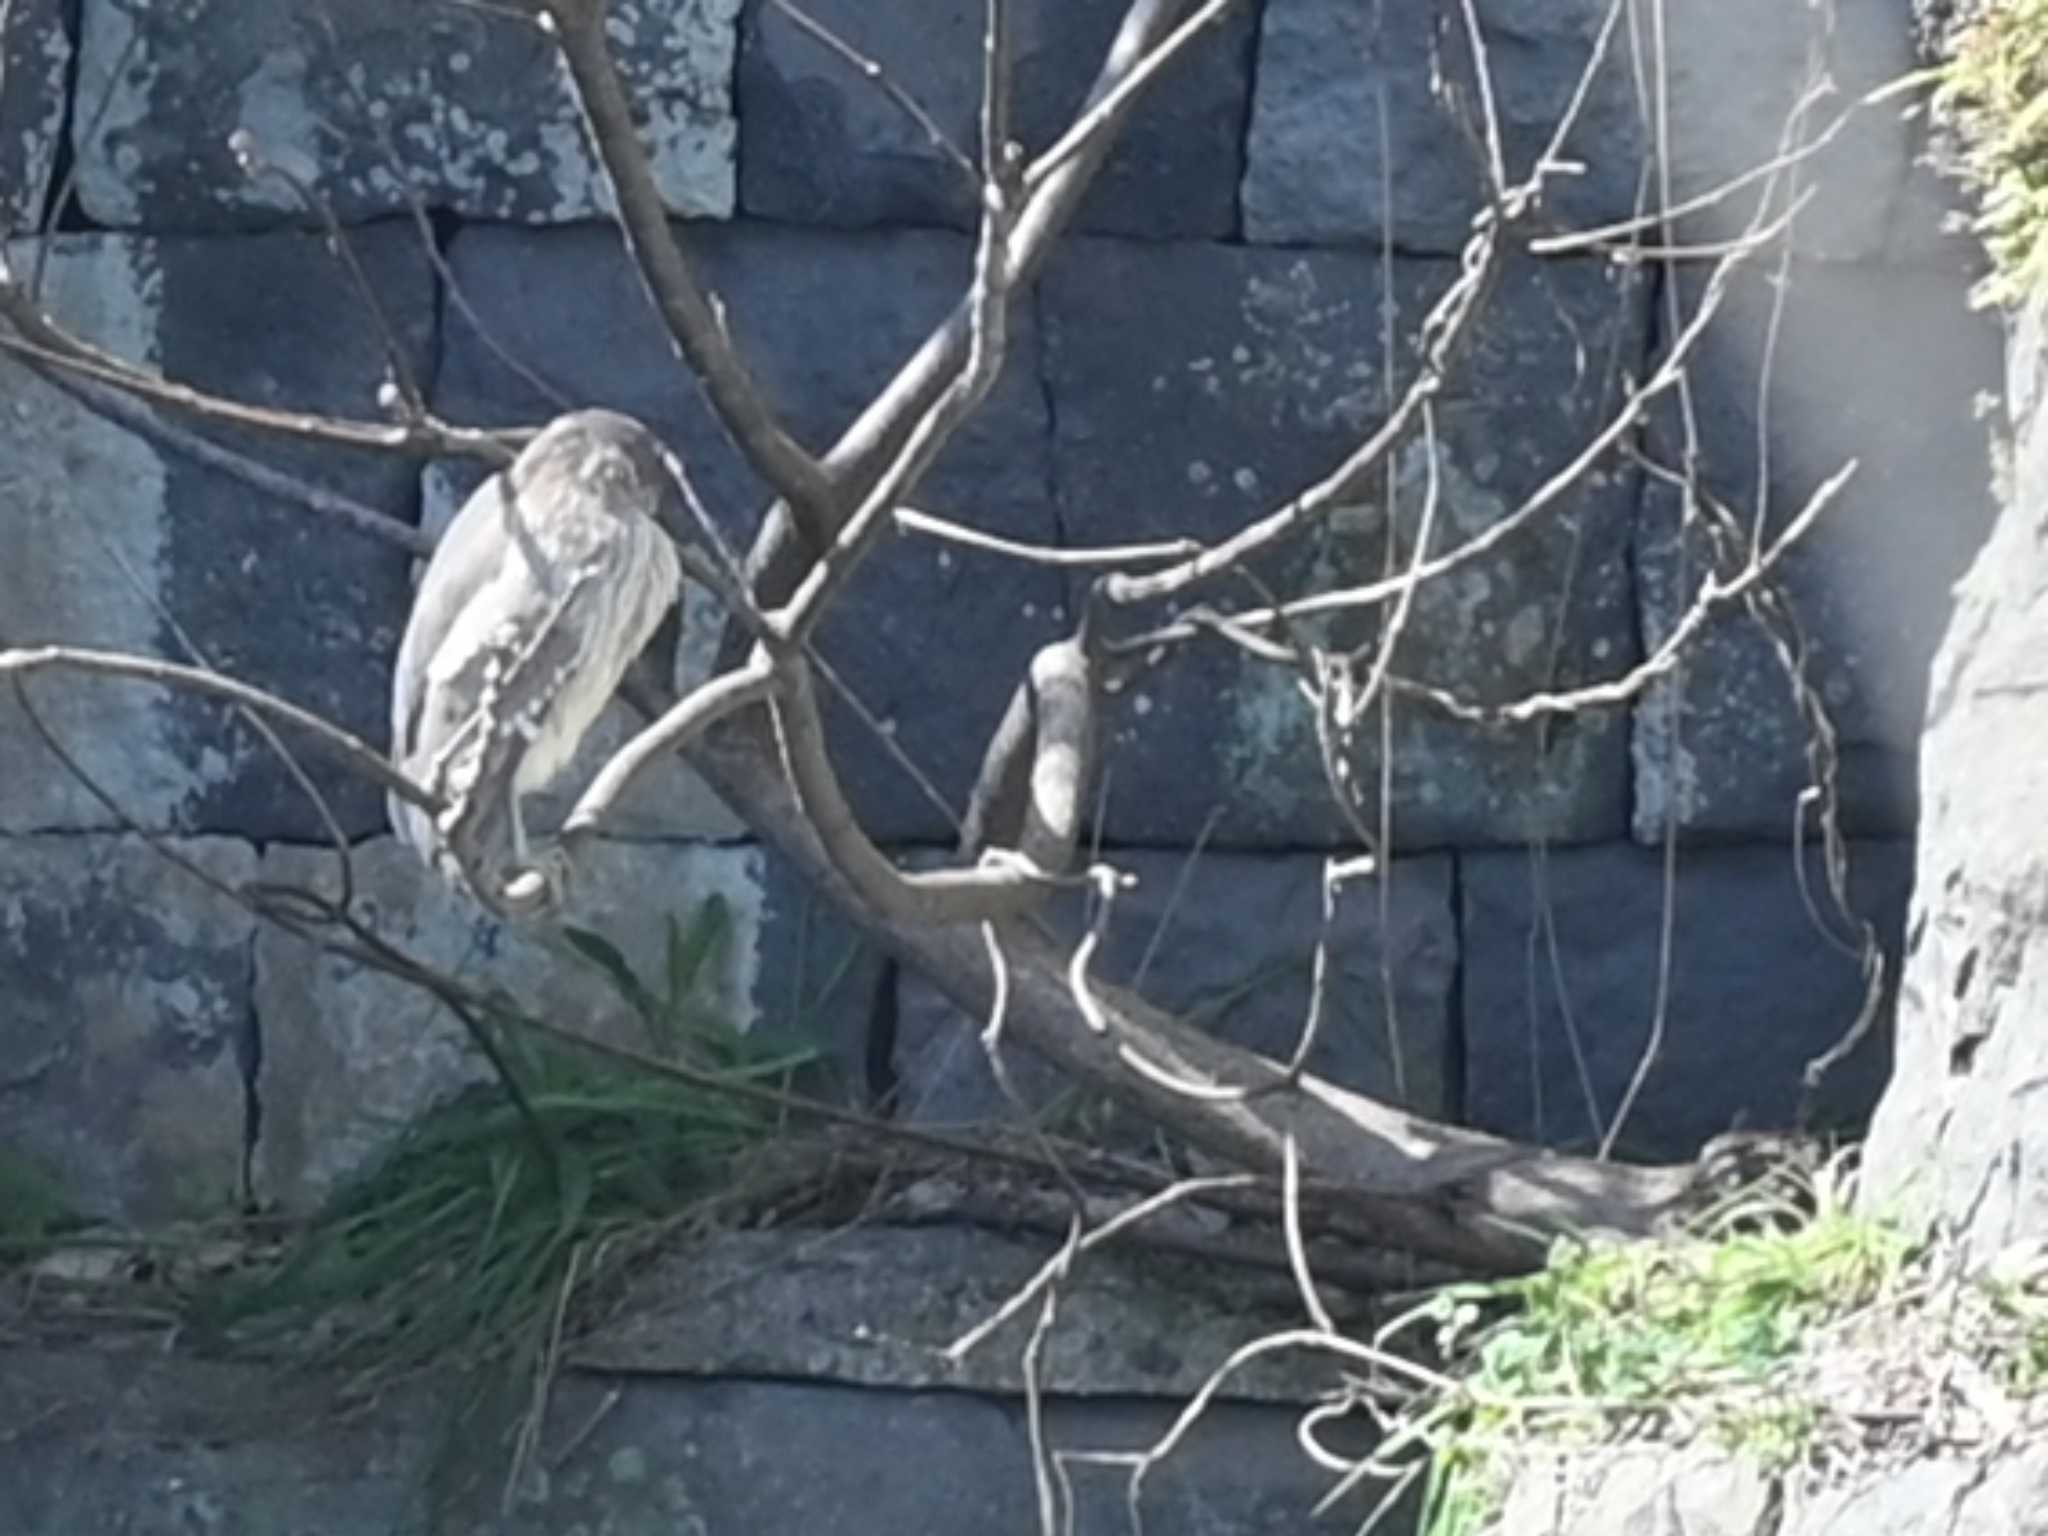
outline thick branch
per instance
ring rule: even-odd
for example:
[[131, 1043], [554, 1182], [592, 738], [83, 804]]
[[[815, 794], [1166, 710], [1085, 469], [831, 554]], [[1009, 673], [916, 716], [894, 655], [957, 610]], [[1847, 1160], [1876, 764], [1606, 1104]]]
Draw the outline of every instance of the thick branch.
[[[887, 922], [918, 926], [961, 926], [1029, 911], [1042, 903], [1050, 885], [1042, 873], [1016, 863], [990, 864], [975, 868], [908, 872], [897, 869], [860, 828], [826, 753], [824, 734], [806, 659], [792, 654], [780, 662], [782, 687], [773, 704], [780, 750], [761, 742], [768, 753], [754, 770], [775, 782], [775, 803], [804, 826], [809, 843], [837, 888], [855, 894], [855, 911], [864, 903]], [[743, 718], [760, 721], [759, 711]]]
[[[1082, 1023], [1057, 946], [1023, 924], [1010, 923], [1002, 933], [1010, 986], [1005, 1029], [1069, 1073], [1112, 1091], [1209, 1153], [1270, 1174], [1281, 1170], [1284, 1139], [1295, 1137], [1309, 1189], [1382, 1234], [1387, 1244], [1489, 1270], [1515, 1270], [1540, 1262], [1548, 1238], [1571, 1231], [1646, 1232], [1685, 1199], [1693, 1178], [1688, 1167], [1646, 1169], [1561, 1156], [1417, 1118], [1303, 1073], [1297, 1087], [1231, 1103], [1200, 1103], [1128, 1070], [1119, 1054], [1125, 1046], [1142, 1052], [1180, 1077], [1255, 1084], [1281, 1080], [1281, 1065], [1209, 1036], [1113, 988], [1095, 985], [1092, 995], [1111, 1027], [1099, 1036]], [[840, 873], [846, 855], [828, 850], [775, 765], [777, 753], [762, 712], [750, 710], [719, 725], [688, 756], [692, 764], [746, 821], [790, 858], [874, 940], [933, 981], [974, 1018], [987, 1013], [993, 984], [980, 935], [971, 924], [926, 922], [922, 912], [884, 906]]]
[[[1190, 9], [1189, 0], [1132, 0], [1103, 68], [1081, 111], [1091, 117], [1090, 132], [1022, 201], [1009, 237], [1005, 267], [1010, 298], [1027, 289], [1080, 205], [1111, 146], [1143, 93], [1118, 91], [1119, 83], [1142, 69], [1148, 78], [1198, 36], [1199, 29], [1177, 36], [1175, 23]], [[825, 455], [824, 469], [843, 486], [866, 489], [880, 476], [907, 435], [961, 370], [972, 332], [972, 297], [964, 296], [951, 314], [939, 325]], [[781, 517], [770, 517], [748, 560], [757, 596], [765, 608], [785, 603], [805, 573], [806, 562]]]

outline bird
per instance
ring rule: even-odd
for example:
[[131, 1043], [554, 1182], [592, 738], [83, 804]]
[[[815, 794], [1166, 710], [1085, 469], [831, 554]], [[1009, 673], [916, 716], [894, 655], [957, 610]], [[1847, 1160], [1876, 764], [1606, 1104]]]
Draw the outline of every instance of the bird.
[[555, 418], [465, 502], [436, 546], [420, 578], [395, 664], [391, 698], [393, 764], [442, 802], [436, 816], [392, 793], [387, 802], [393, 832], [434, 870], [500, 916], [532, 916], [560, 902], [568, 869], [557, 848], [545, 863], [534, 860], [520, 801], [556, 781], [681, 591], [681, 565], [668, 533], [684, 496], [681, 466], [645, 425], [613, 411], [586, 408]]

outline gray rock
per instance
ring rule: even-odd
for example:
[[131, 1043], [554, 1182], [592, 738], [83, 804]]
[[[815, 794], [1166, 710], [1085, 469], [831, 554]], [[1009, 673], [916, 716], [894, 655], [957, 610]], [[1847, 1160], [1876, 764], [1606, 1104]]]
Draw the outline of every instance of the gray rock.
[[[988, 739], [1033, 649], [1056, 635], [1064, 584], [1049, 570], [906, 538], [880, 550], [863, 566], [819, 640], [826, 658], [956, 808], [963, 805]], [[956, 301], [970, 267], [969, 240], [939, 231], [849, 235], [750, 224], [692, 232], [708, 285], [722, 297], [737, 341], [800, 441], [827, 446]], [[497, 347], [544, 376], [562, 398], [627, 410], [646, 419], [684, 454], [701, 497], [744, 549], [767, 499], [670, 352], [610, 230], [533, 232], [471, 228], [453, 243], [455, 277]], [[961, 434], [919, 490], [915, 504], [1009, 537], [1050, 544], [1058, 533], [1049, 487], [1047, 406], [1034, 372], [1038, 344], [1027, 314], [1013, 328], [1011, 362], [976, 421]], [[880, 841], [951, 843], [956, 829], [821, 682], [835, 757], [864, 827]], [[436, 399], [456, 418], [508, 422], [541, 420], [557, 408], [453, 314]], [[536, 303], [536, 294], [575, 292], [575, 304]]]
[[1920, 1215], [1946, 1217], [1985, 1258], [2016, 1239], [2048, 1230], [2048, 1163], [2042, 1156], [2038, 1090], [2048, 1075], [2048, 1041], [2037, 1026], [2048, 1001], [2040, 912], [2048, 889], [2048, 851], [2041, 832], [2048, 810], [2040, 744], [2048, 738], [2048, 694], [2041, 653], [2042, 618], [2048, 602], [2048, 527], [2040, 512], [2048, 490], [2048, 424], [2042, 416], [2048, 311], [2038, 302], [2020, 315], [2009, 347], [2009, 395], [2014, 431], [2012, 474], [1988, 541], [1958, 588], [1958, 603], [1934, 663], [1921, 763], [1923, 812], [1916, 891], [1899, 1009], [1899, 1066], [1874, 1124], [1866, 1158], [1866, 1180], [1877, 1198]]
[[[614, 1315], [576, 1345], [569, 1359], [577, 1368], [633, 1375], [799, 1379], [902, 1389], [950, 1388], [1020, 1396], [1026, 1389], [1021, 1356], [1039, 1309], [1028, 1306], [955, 1364], [946, 1348], [993, 1317], [1059, 1249], [1060, 1236], [1027, 1237], [949, 1224], [917, 1228], [881, 1226], [726, 1233], [649, 1258]], [[1299, 1301], [1289, 1282], [1176, 1254], [1122, 1247], [1090, 1255], [1077, 1264], [1060, 1297], [1059, 1324], [1040, 1359], [1040, 1386], [1061, 1396], [1186, 1398], [1236, 1349], [1299, 1321]], [[1310, 1403], [1337, 1383], [1331, 1360], [1284, 1350], [1256, 1359], [1222, 1383], [1219, 1395], [1228, 1400]]]
[[125, 1536], [266, 1536], [286, 1532], [316, 1536], [429, 1536], [429, 1475], [439, 1436], [435, 1400], [420, 1390], [382, 1394], [372, 1412], [343, 1412], [330, 1383], [261, 1367], [169, 1355], [154, 1339], [144, 1348], [116, 1348], [103, 1338], [93, 1347], [58, 1349], [9, 1348], [0, 1354], [9, 1389], [0, 1403], [0, 1528], [16, 1532], [118, 1532]]
[[[1419, 5], [1361, 6], [1353, 0], [1269, 0], [1264, 9], [1242, 197], [1246, 237], [1259, 242], [1342, 244], [1386, 239], [1405, 252], [1453, 252], [1462, 246], [1485, 199], [1483, 163], [1432, 81], [1440, 62], [1469, 97], [1472, 78], [1457, 13]], [[1608, 0], [1483, 0], [1478, 7], [1493, 66], [1509, 176], [1524, 178], [1547, 146], [1592, 57]], [[1636, 107], [1624, 26], [1606, 53], [1563, 155], [1584, 165], [1583, 174], [1553, 178], [1545, 210], [1572, 224], [1606, 223], [1631, 216], [1647, 139]]]
[[[1243, 195], [1246, 234], [1258, 241], [1340, 243], [1390, 239], [1404, 252], [1447, 252], [1461, 245], [1482, 202], [1481, 160], [1459, 118], [1478, 123], [1473, 74], [1458, 14], [1418, 5], [1362, 7], [1349, 0], [1273, 0], [1265, 7]], [[1663, 88], [1672, 202], [1703, 196], [1775, 157], [1814, 60], [1836, 87], [1810, 107], [1795, 139], [1812, 140], [1859, 95], [1912, 67], [1911, 30], [1903, 3], [1859, 4], [1831, 12], [1769, 0], [1742, 0], [1735, 6], [1691, 0], [1664, 11]], [[1527, 176], [1577, 88], [1610, 7], [1605, 0], [1482, 0], [1477, 7], [1487, 44], [1510, 179]], [[1633, 217], [1656, 138], [1639, 102], [1638, 69], [1652, 69], [1648, 25], [1623, 17], [1562, 153], [1582, 171], [1550, 178], [1544, 219], [1583, 229]], [[1799, 164], [1798, 184], [1822, 189], [1798, 225], [1801, 250], [1830, 258], [1875, 255], [1908, 172], [1911, 134], [1895, 103], [1865, 110], [1824, 150]], [[1705, 242], [1738, 234], [1754, 213], [1761, 181], [1679, 220], [1682, 237]], [[1439, 72], [1456, 82], [1459, 102], [1446, 101], [1434, 81]]]
[[[443, 1528], [448, 1536], [524, 1536], [567, 1531], [742, 1530], [765, 1536], [806, 1536], [824, 1530], [963, 1532], [1027, 1536], [1040, 1530], [1023, 1405], [955, 1392], [874, 1392], [796, 1382], [621, 1379], [572, 1373], [558, 1381], [550, 1415], [559, 1426], [592, 1426], [524, 1487], [510, 1514], [501, 1513], [502, 1457], [476, 1469], [472, 1498], [449, 1504]], [[1295, 1410], [1219, 1403], [1144, 1484], [1144, 1529], [1210, 1536], [1250, 1532], [1307, 1536], [1330, 1525], [1308, 1513], [1332, 1480], [1305, 1460], [1294, 1440]], [[1046, 1405], [1046, 1440], [1054, 1453], [1143, 1450], [1169, 1428], [1176, 1404], [1141, 1400], [1077, 1404], [1053, 1397]], [[1075, 1536], [1109, 1536], [1132, 1529], [1123, 1467], [1069, 1463]], [[1338, 1520], [1361, 1520], [1371, 1501], [1356, 1496], [1338, 1506]], [[494, 1458], [495, 1446], [470, 1446], [470, 1463]]]
[[[256, 1088], [261, 1117], [252, 1175], [259, 1197], [299, 1211], [314, 1205], [347, 1173], [366, 1164], [429, 1105], [490, 1074], [456, 1016], [419, 990], [326, 953], [281, 930], [266, 927], [257, 940], [255, 998], [263, 1046]], [[857, 1082], [864, 1073], [865, 1030], [879, 984], [879, 962], [855, 944], [847, 928], [817, 911], [787, 869], [752, 847], [607, 844], [579, 867], [565, 924], [594, 931], [618, 948], [649, 988], [664, 993], [670, 921], [689, 929], [713, 896], [723, 901], [730, 921], [721, 967], [699, 986], [703, 1005], [764, 1040], [816, 1043], [832, 1076]], [[557, 928], [519, 930], [499, 924], [427, 873], [411, 852], [380, 838], [353, 856], [358, 914], [404, 952], [476, 987], [503, 990], [531, 1012], [616, 1044], [658, 1053], [660, 1047], [605, 973], [577, 955]], [[275, 847], [264, 856], [265, 881], [339, 893], [334, 855], [321, 849]]]
[[[307, 217], [291, 187], [277, 176], [245, 177], [229, 148], [230, 135], [245, 129], [269, 163], [314, 186], [347, 224], [405, 209], [408, 196], [473, 217], [545, 222], [590, 218], [610, 211], [610, 190], [588, 151], [586, 133], [553, 41], [507, 6], [435, 6], [424, 12], [403, 0], [264, 0], [228, 5], [199, 0], [136, 7], [114, 0], [84, 0], [75, 137], [81, 205], [98, 224], [168, 230], [240, 228]], [[664, 199], [673, 212], [723, 217], [731, 211], [735, 131], [730, 96], [738, 0], [635, 0], [609, 8], [607, 29]]]
[[[1079, 241], [1055, 260], [1043, 288], [1058, 481], [1067, 540], [1078, 545], [1168, 537], [1223, 538], [1325, 475], [1367, 436], [1383, 411], [1380, 263], [1367, 254]], [[1161, 668], [1131, 684], [1104, 750], [1110, 776], [1104, 838], [1111, 843], [1190, 845], [1213, 813], [1219, 847], [1321, 846], [1356, 840], [1332, 802], [1296, 674], [1206, 639], [1169, 651]], [[1571, 458], [1612, 408], [1615, 366], [1633, 367], [1643, 342], [1644, 294], [1590, 264], [1512, 267], [1438, 407], [1441, 509], [1430, 547], [1439, 553], [1493, 525]], [[1411, 614], [1399, 669], [1467, 697], [1495, 701], [1624, 670], [1635, 652], [1624, 559], [1637, 486], [1631, 470], [1608, 462], [1535, 528], [1424, 589]], [[1476, 730], [1405, 703], [1394, 708], [1393, 835], [1399, 847], [1616, 836], [1626, 813], [1624, 721], [1587, 715], [1538, 729]], [[1383, 479], [1258, 568], [1269, 587], [1291, 595], [1351, 586], [1387, 571]], [[1452, 274], [1446, 262], [1399, 261], [1393, 282], [1404, 379], [1413, 369], [1406, 339]], [[1403, 558], [1426, 495], [1428, 457], [1418, 438], [1396, 457]], [[1349, 763], [1370, 798], [1379, 781], [1376, 724], [1368, 721]], [[1324, 639], [1349, 646], [1370, 638], [1375, 613], [1317, 621]], [[1233, 607], [1255, 606], [1256, 595], [1228, 585], [1195, 596]]]
[[72, 49], [63, 0], [24, 0], [9, 6], [0, 22], [0, 237], [40, 229], [62, 130]]
[[[0, 1077], [0, 1144], [49, 1172], [73, 1208], [87, 1214], [138, 1224], [230, 1212], [242, 1193], [247, 1118], [244, 1074], [251, 1066], [249, 957], [254, 918], [133, 836], [0, 838]], [[240, 886], [256, 871], [256, 853], [243, 843], [203, 838], [176, 842], [174, 850], [213, 880]]]
[[[1465, 1112], [1470, 1123], [1497, 1133], [1574, 1150], [1596, 1145], [1642, 1058], [1656, 1013], [1664, 881], [1660, 853], [1618, 844], [1597, 849], [1469, 854], [1461, 858]], [[1834, 1046], [1855, 1019], [1864, 994], [1858, 966], [1840, 946], [1852, 933], [1831, 908], [1818, 858], [1809, 859], [1806, 905], [1788, 848], [1781, 845], [1687, 850], [1678, 861], [1666, 1035], [1616, 1147], [1652, 1160], [1690, 1158], [1707, 1139], [1732, 1128], [1771, 1130], [1794, 1126], [1802, 1109], [1802, 1073], [1809, 1060]], [[1889, 960], [1896, 955], [1911, 872], [1910, 848], [1903, 843], [1858, 843], [1850, 848], [1850, 898], [1855, 912], [1873, 923]], [[1854, 1124], [1871, 1110], [1889, 1064], [1888, 1022], [1882, 1018], [1859, 1048], [1825, 1078], [1809, 1107], [1818, 1127]]]
[[[1106, 857], [1138, 878], [1137, 888], [1121, 894], [1089, 974], [1104, 982], [1132, 987], [1147, 1000], [1279, 1061], [1291, 1058], [1307, 1016], [1313, 951], [1321, 925], [1323, 860], [1310, 855], [1181, 854], [1127, 850]], [[1447, 858], [1423, 857], [1397, 862], [1389, 888], [1390, 929], [1384, 939], [1375, 885], [1358, 881], [1344, 888], [1337, 905], [1324, 1010], [1308, 1067], [1343, 1085], [1439, 1118], [1454, 1110], [1449, 1058], [1452, 1047], [1451, 997], [1459, 958]], [[967, 1019], [924, 979], [907, 973], [899, 979], [894, 1054], [899, 1113], [941, 1123], [1008, 1118], [1015, 1114], [992, 1075], [977, 1036], [983, 1021]], [[1051, 1105], [1062, 1081], [1049, 1065], [1012, 1043], [1004, 1054], [1020, 1093], [1032, 1106]], [[1089, 922], [1080, 899], [1060, 899], [1049, 917], [1066, 940], [1078, 943]]]
[[[1912, 828], [1914, 759], [1922, 717], [1923, 673], [1949, 609], [1949, 586], [1984, 535], [1989, 459], [1973, 411], [1996, 377], [1995, 333], [1966, 312], [1959, 274], [1803, 265], [1796, 269], [1772, 349], [1773, 288], [1762, 273], [1739, 278], [1694, 359], [1692, 390], [1707, 484], [1747, 519], [1757, 511], [1759, 390], [1767, 378], [1767, 532], [1784, 526], [1825, 478], [1855, 459], [1855, 478], [1781, 567], [1781, 581], [1811, 647], [1807, 676], [1824, 698], [1841, 742], [1843, 822], [1854, 835], [1901, 835]], [[1687, 833], [1777, 838], [1792, 824], [1799, 795], [1808, 784], [1807, 739], [1784, 670], [1765, 634], [1737, 607], [1713, 622], [1676, 680], [1657, 684], [1635, 715], [1635, 836], [1657, 841], [1670, 817]], [[1692, 603], [1707, 567], [1701, 540], [1680, 541], [1677, 496], [1661, 487], [1648, 493], [1636, 545], [1637, 580], [1646, 640], [1660, 643]], [[1676, 427], [1663, 422], [1652, 445], [1676, 461]]]
[[[188, 660], [187, 639], [213, 667], [312, 709], [381, 748], [387, 735], [389, 661], [405, 618], [405, 557], [395, 548], [154, 446], [107, 423], [8, 361], [0, 360], [8, 409], [0, 412], [0, 479], [20, 557], [0, 571], [0, 606], [8, 615], [8, 641], [96, 646]], [[91, 341], [182, 381], [262, 405], [372, 415], [385, 352], [336, 265], [314, 237], [282, 233], [224, 243], [97, 236], [58, 238], [47, 262], [45, 298], [59, 321]], [[34, 697], [61, 741], [140, 825], [265, 837], [321, 838], [325, 823], [284, 766], [254, 732], [214, 703], [127, 683], [69, 678], [40, 683]], [[0, 830], [114, 826], [115, 817], [47, 752], [10, 697], [0, 702]], [[411, 511], [415, 471], [396, 458], [349, 454], [246, 433], [222, 438], [255, 459], [402, 517]], [[413, 367], [423, 370], [432, 342], [432, 294], [428, 266], [408, 230], [390, 226], [355, 231], [350, 238]], [[295, 742], [315, 784], [351, 833], [382, 825], [382, 794]], [[36, 253], [22, 246], [16, 263], [32, 271]]]
[[1702, 1449], [1637, 1447], [1611, 1452], [1535, 1458], [1515, 1475], [1501, 1515], [1487, 1530], [1503, 1536], [1608, 1536], [1614, 1532], [1682, 1530], [1694, 1536], [1826, 1536], [1847, 1530], [1874, 1536], [1999, 1536], [2048, 1530], [2048, 1458], [2024, 1440], [1987, 1455], [1939, 1454], [1899, 1463], [1856, 1468], [1823, 1480], [1797, 1474], [1772, 1476], [1740, 1458]]
[[1603, 1455], [1535, 1455], [1515, 1472], [1491, 1531], [1518, 1536], [1598, 1536], [1633, 1530], [1682, 1530], [1690, 1536], [1761, 1536], [1778, 1513], [1778, 1492], [1772, 1479], [1740, 1457], [1696, 1451], [1626, 1448]]
[[[979, 204], [961, 173], [897, 105], [771, 4], [756, 4], [747, 16], [737, 84], [741, 124], [740, 200], [748, 215], [850, 226], [892, 223], [971, 225]], [[1162, 238], [1227, 236], [1234, 233], [1244, 117], [1250, 88], [1252, 7], [1242, 6], [1194, 45], [1147, 91], [1077, 218], [1079, 229]], [[928, 111], [954, 146], [977, 157], [984, 7], [972, 0], [950, 0], [908, 8], [826, 0], [805, 11], [878, 64]], [[1110, 46], [1126, 7], [1029, 0], [1012, 7], [1014, 136], [1034, 152], [1049, 147], [1073, 117]]]

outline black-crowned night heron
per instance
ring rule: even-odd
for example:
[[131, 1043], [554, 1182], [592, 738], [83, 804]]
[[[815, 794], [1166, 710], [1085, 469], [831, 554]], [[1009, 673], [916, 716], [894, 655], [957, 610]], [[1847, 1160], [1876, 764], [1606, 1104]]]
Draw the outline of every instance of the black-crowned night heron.
[[393, 757], [399, 767], [446, 802], [437, 818], [392, 796], [389, 807], [394, 832], [434, 867], [503, 915], [544, 909], [560, 896], [561, 865], [534, 863], [519, 802], [560, 775], [680, 590], [679, 561], [661, 518], [682, 505], [679, 470], [652, 434], [633, 420], [611, 412], [587, 409], [560, 417], [534, 438], [509, 468], [477, 489], [450, 524], [422, 575], [397, 660], [392, 695]]

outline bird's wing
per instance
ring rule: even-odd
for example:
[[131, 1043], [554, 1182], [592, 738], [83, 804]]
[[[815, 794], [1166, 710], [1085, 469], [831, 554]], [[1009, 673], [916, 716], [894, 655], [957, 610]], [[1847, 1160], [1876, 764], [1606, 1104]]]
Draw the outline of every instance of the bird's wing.
[[479, 592], [500, 573], [507, 553], [501, 530], [505, 509], [506, 477], [495, 473], [473, 492], [442, 535], [419, 582], [395, 666], [392, 700], [392, 756], [402, 763], [418, 752], [422, 709], [429, 680], [428, 667]]

